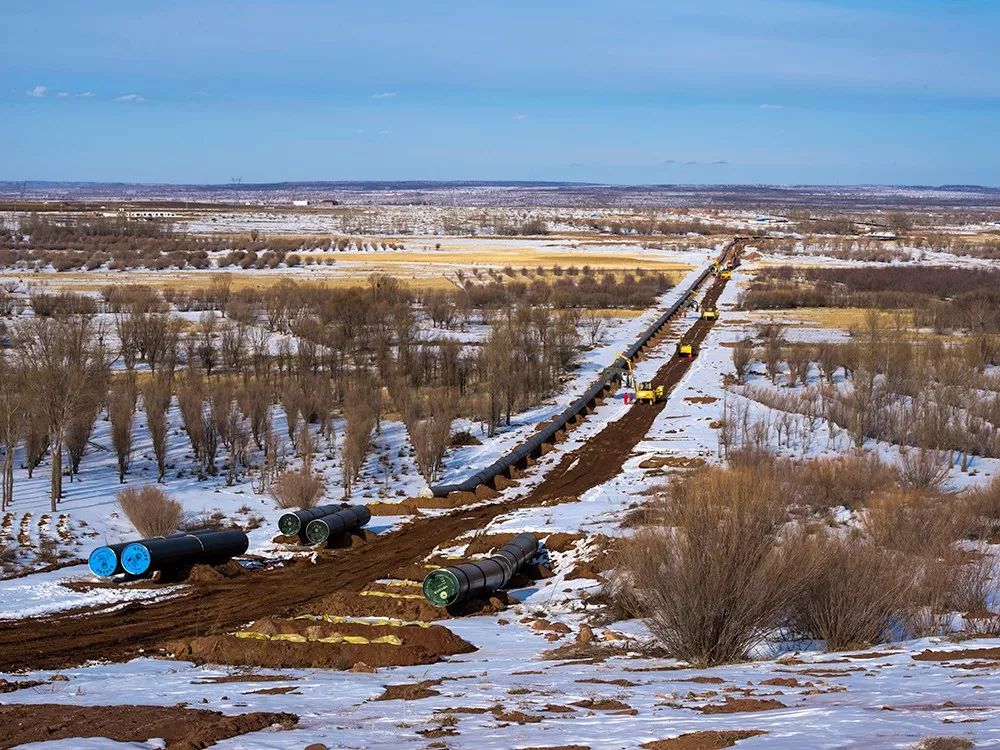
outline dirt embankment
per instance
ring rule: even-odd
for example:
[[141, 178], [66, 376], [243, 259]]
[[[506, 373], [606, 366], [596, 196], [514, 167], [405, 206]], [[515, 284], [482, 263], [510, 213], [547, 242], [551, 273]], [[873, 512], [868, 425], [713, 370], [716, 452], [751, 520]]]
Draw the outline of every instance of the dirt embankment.
[[[91, 659], [125, 660], [171, 643], [209, 637], [189, 646], [189, 658], [225, 659], [228, 646], [223, 650], [217, 637], [265, 615], [282, 616], [304, 611], [317, 611], [332, 594], [359, 592], [374, 581], [391, 577], [394, 571], [423, 561], [434, 549], [487, 524], [497, 516], [519, 508], [568, 502], [616, 476], [638, 442], [644, 437], [665, 404], [632, 408], [578, 449], [562, 457], [533, 491], [518, 499], [455, 509], [449, 514], [434, 518], [418, 517], [399, 530], [383, 534], [375, 541], [320, 557], [315, 563], [300, 558], [280, 568], [254, 571], [233, 579], [201, 581], [180, 596], [145, 604], [134, 603], [113, 611], [95, 611], [79, 618], [76, 612], [5, 622], [0, 629], [0, 671], [67, 667]], [[692, 362], [674, 356], [659, 370], [652, 382], [672, 391]], [[699, 319], [683, 337], [696, 343], [703, 341], [714, 321]], [[714, 305], [727, 280], [716, 278], [708, 290], [703, 305]], [[298, 644], [285, 642], [281, 645], [291, 663]]]
[[218, 712], [175, 707], [133, 706], [74, 706], [59, 704], [0, 705], [1, 748], [6, 749], [29, 743], [88, 737], [102, 737], [121, 742], [144, 742], [158, 738], [165, 739], [167, 750], [200, 750], [223, 740], [270, 728], [289, 729], [297, 725], [298, 717], [293, 714], [258, 712], [228, 716]]

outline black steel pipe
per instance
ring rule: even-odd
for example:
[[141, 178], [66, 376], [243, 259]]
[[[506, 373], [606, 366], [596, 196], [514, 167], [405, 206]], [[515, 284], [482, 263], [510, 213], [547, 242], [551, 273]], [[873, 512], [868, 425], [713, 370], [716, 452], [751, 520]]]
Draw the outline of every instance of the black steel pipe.
[[305, 528], [305, 538], [311, 544], [320, 544], [328, 542], [331, 537], [335, 537], [362, 527], [371, 520], [371, 513], [367, 506], [361, 505], [357, 506], [339, 507], [336, 512], [311, 520]]
[[140, 576], [159, 570], [171, 570], [198, 564], [220, 564], [247, 551], [249, 543], [247, 535], [240, 530], [200, 530], [160, 539], [145, 540], [127, 545], [120, 554], [121, 566], [129, 574]]
[[280, 516], [278, 522], [278, 527], [282, 534], [289, 536], [294, 535], [304, 536], [305, 527], [310, 521], [336, 512], [344, 506], [337, 504], [330, 504], [285, 513]]
[[481, 598], [503, 588], [517, 572], [537, 552], [538, 542], [534, 534], [522, 533], [504, 546], [493, 556], [474, 562], [470, 562], [433, 571], [425, 577], [422, 589], [426, 600], [436, 606], [449, 606], [469, 598]]

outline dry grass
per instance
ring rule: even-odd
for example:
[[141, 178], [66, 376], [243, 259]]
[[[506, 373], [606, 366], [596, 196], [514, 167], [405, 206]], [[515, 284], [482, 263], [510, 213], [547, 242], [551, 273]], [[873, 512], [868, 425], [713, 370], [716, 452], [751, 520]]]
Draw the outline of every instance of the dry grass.
[[792, 466], [783, 465], [780, 472], [788, 478], [790, 496], [799, 504], [818, 510], [832, 509], [841, 506], [854, 510], [865, 506], [875, 494], [895, 485], [898, 479], [897, 473], [893, 468], [882, 463], [874, 454], [856, 454], [819, 459]]
[[177, 530], [182, 521], [183, 509], [179, 502], [168, 497], [164, 491], [156, 486], [148, 485], [139, 488], [131, 487], [124, 488], [117, 493], [117, 499], [119, 506], [139, 534], [145, 538], [165, 536]]
[[883, 494], [872, 502], [864, 519], [863, 527], [869, 539], [878, 546], [910, 555], [938, 558], [945, 556], [955, 542], [968, 536], [973, 526], [973, 521], [967, 502], [960, 496], [946, 495], [924, 492], [895, 491]]

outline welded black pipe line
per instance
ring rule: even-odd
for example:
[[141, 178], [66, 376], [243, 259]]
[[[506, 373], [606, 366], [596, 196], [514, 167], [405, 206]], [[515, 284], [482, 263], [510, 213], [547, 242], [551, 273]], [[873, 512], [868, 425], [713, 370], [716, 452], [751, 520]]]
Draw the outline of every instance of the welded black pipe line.
[[[432, 494], [438, 497], [444, 497], [453, 492], [473, 492], [480, 484], [488, 484], [497, 476], [505, 472], [518, 461], [511, 451], [489, 466], [460, 482], [443, 485], [435, 485], [430, 487]], [[552, 422], [527, 441], [537, 448], [541, 443], [550, 441], [557, 432], [565, 428], [566, 424], [582, 410], [584, 405], [592, 399], [591, 392], [596, 394], [605, 388], [610, 367], [601, 372], [601, 378], [589, 388], [584, 397], [576, 401], [569, 407], [556, 415]], [[702, 271], [675, 303], [641, 334], [638, 340], [623, 354], [630, 359], [634, 357], [646, 342], [661, 329], [711, 273], [710, 267]], [[615, 361], [621, 360], [621, 354]]]

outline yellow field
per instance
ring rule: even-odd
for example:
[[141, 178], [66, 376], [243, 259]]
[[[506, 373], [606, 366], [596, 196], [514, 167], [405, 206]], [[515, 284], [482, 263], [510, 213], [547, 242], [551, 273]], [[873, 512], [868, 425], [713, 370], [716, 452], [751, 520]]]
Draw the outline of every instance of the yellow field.
[[[230, 274], [234, 288], [265, 288], [288, 278], [303, 283], [318, 283], [331, 287], [343, 287], [364, 284], [372, 273], [381, 273], [395, 277], [408, 287], [418, 289], [455, 289], [458, 272], [468, 274], [475, 269], [500, 270], [508, 266], [515, 271], [514, 279], [532, 281], [538, 278], [550, 282], [556, 278], [550, 271], [557, 266], [564, 268], [586, 266], [618, 277], [638, 269], [653, 270], [667, 273], [675, 283], [692, 268], [684, 262], [661, 261], [640, 252], [579, 247], [562, 249], [520, 240], [485, 241], [474, 238], [444, 238], [409, 242], [422, 250], [363, 252], [299, 252], [300, 258], [318, 258], [319, 264], [284, 270], [245, 270], [237, 269], [170, 271], [153, 271], [149, 270], [47, 273], [29, 274], [31, 282], [77, 291], [94, 291], [110, 284], [141, 284], [163, 288], [196, 288], [206, 285], [221, 272]], [[525, 278], [519, 272], [522, 267], [530, 270]], [[547, 269], [544, 275], [535, 274], [538, 268]], [[441, 250], [432, 249], [440, 243]]]
[[[841, 329], [862, 328], [866, 326], [870, 310], [866, 308], [798, 308], [791, 310], [760, 310], [741, 313], [757, 322], [772, 320], [787, 325], [804, 325], [816, 327]], [[879, 311], [879, 322], [882, 327], [895, 327], [898, 315], [903, 327], [912, 327], [913, 318], [910, 311], [893, 311], [889, 312]]]

